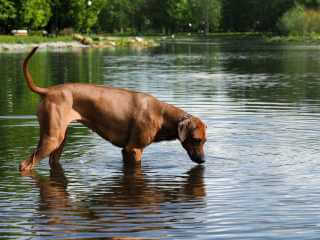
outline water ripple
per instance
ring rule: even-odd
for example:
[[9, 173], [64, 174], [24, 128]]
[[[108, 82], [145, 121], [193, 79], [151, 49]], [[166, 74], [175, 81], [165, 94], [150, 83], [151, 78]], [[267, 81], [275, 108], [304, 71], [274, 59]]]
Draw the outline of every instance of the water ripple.
[[[35, 116], [35, 109], [26, 109], [24, 101], [15, 101], [23, 96], [14, 97], [16, 85], [11, 83], [13, 76], [6, 75], [8, 91], [0, 96], [6, 96], [10, 92], [10, 98], [0, 99], [0, 215], [0, 235], [6, 239], [104, 239], [173, 239], [317, 239], [319, 230], [319, 184], [320, 166], [318, 159], [320, 149], [318, 142], [320, 130], [318, 124], [320, 113], [318, 53], [304, 48], [263, 46], [246, 43], [216, 41], [204, 44], [185, 42], [181, 44], [165, 45], [156, 50], [139, 52], [98, 50], [75, 53], [47, 53], [52, 61], [44, 61], [59, 67], [49, 71], [54, 83], [71, 82], [79, 78], [82, 82], [86, 72], [91, 72], [93, 82], [143, 91], [152, 94], [161, 100], [174, 104], [199, 117], [207, 124], [206, 163], [200, 167], [191, 162], [179, 141], [167, 142], [152, 145], [145, 150], [141, 167], [132, 168], [122, 165], [121, 151], [78, 123], [70, 124], [69, 137], [61, 159], [62, 168], [57, 171], [50, 171], [47, 160], [42, 161], [36, 171], [26, 176], [21, 176], [18, 171], [18, 163], [32, 152], [38, 141], [38, 123]], [[10, 66], [16, 66], [20, 55], [5, 56], [3, 66], [8, 66], [7, 61], [11, 61]], [[35, 101], [31, 96], [23, 95], [28, 106]], [[79, 70], [75, 64], [81, 58], [86, 60]]]

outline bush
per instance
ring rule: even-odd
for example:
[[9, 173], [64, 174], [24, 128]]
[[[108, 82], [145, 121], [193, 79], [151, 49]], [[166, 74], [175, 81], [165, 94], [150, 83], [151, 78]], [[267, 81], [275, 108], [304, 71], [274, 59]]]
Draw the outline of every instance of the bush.
[[278, 27], [281, 33], [286, 35], [297, 36], [308, 36], [312, 35], [316, 33], [320, 33], [320, 10], [305, 9], [302, 5], [297, 5], [285, 13], [280, 19], [278, 23]]
[[320, 33], [320, 11], [312, 10], [306, 10], [305, 13], [305, 18], [306, 24], [305, 22], [306, 28], [307, 34]]
[[304, 35], [305, 28], [304, 27], [304, 15], [305, 11], [304, 7], [300, 5], [296, 5], [296, 6], [285, 13], [280, 19], [278, 23], [278, 27], [281, 33], [282, 33], [286, 35]]
[[65, 28], [59, 32], [59, 35], [70, 36], [72, 36], [75, 32], [73, 28]]

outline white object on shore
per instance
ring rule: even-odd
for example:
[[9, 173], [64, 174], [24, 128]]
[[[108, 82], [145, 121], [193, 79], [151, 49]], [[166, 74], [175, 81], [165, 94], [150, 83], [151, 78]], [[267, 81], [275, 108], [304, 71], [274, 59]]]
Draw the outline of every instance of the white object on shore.
[[28, 31], [27, 30], [19, 29], [17, 30], [12, 30], [11, 33], [16, 36], [27, 36], [28, 35]]
[[139, 37], [135, 37], [135, 40], [138, 42], [143, 42], [143, 38]]

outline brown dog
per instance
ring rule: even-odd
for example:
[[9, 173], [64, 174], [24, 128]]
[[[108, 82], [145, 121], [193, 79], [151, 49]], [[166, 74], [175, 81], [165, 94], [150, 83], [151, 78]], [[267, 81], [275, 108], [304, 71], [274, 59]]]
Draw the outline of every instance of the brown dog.
[[65, 141], [68, 124], [72, 121], [77, 121], [82, 123], [102, 137], [117, 146], [122, 148], [123, 160], [127, 163], [131, 163], [140, 162], [142, 153], [145, 147], [154, 142], [179, 139], [191, 159], [195, 162], [200, 163], [204, 163], [204, 155], [203, 146], [206, 141], [206, 125], [198, 118], [188, 114], [184, 111], [172, 105], [160, 101], [150, 95], [118, 88], [77, 83], [56, 85], [46, 88], [42, 88], [35, 85], [28, 70], [28, 62], [37, 49], [37, 46], [29, 54], [26, 58], [23, 64], [24, 77], [30, 90], [40, 95], [42, 100], [38, 108], [37, 114], [40, 126], [40, 139], [37, 148], [29, 159], [25, 160], [20, 163], [20, 171], [30, 170], [42, 159], [50, 155], [49, 160], [51, 168], [54, 168], [60, 157]]

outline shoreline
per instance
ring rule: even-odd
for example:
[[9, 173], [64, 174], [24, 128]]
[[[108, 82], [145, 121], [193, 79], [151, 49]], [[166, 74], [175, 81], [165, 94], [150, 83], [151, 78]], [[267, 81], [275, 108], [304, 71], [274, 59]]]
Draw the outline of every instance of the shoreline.
[[13, 52], [26, 51], [37, 46], [42, 49], [46, 48], [59, 49], [63, 49], [90, 48], [90, 46], [82, 44], [76, 41], [66, 42], [58, 41], [57, 42], [53, 42], [33, 43], [0, 43], [0, 52]]
[[145, 49], [159, 46], [163, 41], [172, 42], [184, 40], [185, 41], [192, 41], [195, 39], [211, 39], [224, 37], [228, 38], [243, 39], [251, 39], [253, 38], [258, 39], [267, 44], [296, 44], [298, 45], [303, 44], [320, 45], [320, 36], [306, 37], [278, 36], [269, 36], [258, 34], [249, 33], [241, 34], [230, 33], [228, 34], [211, 34], [207, 36], [181, 34], [174, 36], [137, 37], [105, 36], [98, 36], [92, 37], [76, 34], [66, 40], [59, 38], [54, 40], [46, 41], [46, 38], [39, 38], [34, 40], [33, 42], [32, 37], [19, 38], [13, 39], [16, 41], [8, 42], [0, 42], [0, 52], [21, 52], [30, 50], [32, 48], [37, 46], [41, 49], [59, 50], [68, 49], [90, 49], [94, 48], [105, 49], [117, 49], [122, 48]]
[[0, 52], [13, 52], [26, 51], [32, 48], [37, 46], [43, 49], [81, 49], [98, 48], [102, 49], [107, 48], [105, 49], [127, 48], [142, 49], [159, 46], [160, 45], [159, 41], [155, 38], [143, 37], [98, 37], [92, 38], [87, 36], [83, 36], [79, 34], [75, 34], [70, 40], [66, 41], [62, 41], [59, 39], [55, 39], [58, 41], [41, 41], [41, 39], [36, 39], [38, 40], [34, 42], [22, 41], [24, 40], [28, 40], [28, 36], [25, 39], [21, 38], [21, 42], [17, 41], [13, 42], [0, 42]]

